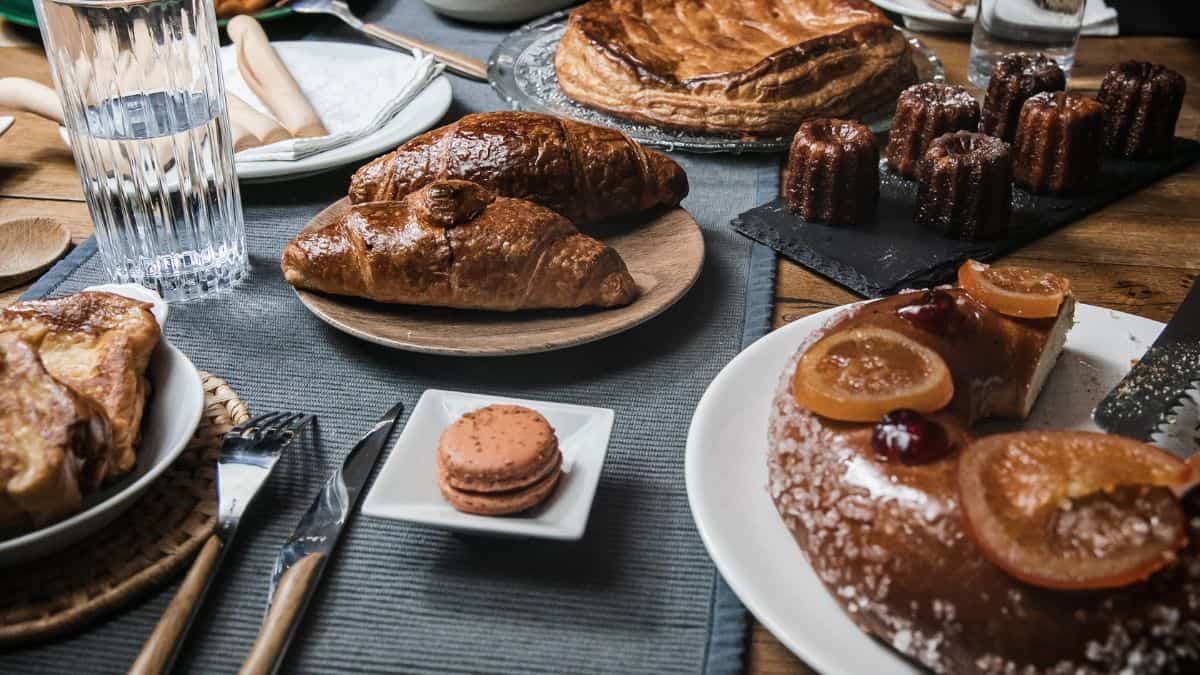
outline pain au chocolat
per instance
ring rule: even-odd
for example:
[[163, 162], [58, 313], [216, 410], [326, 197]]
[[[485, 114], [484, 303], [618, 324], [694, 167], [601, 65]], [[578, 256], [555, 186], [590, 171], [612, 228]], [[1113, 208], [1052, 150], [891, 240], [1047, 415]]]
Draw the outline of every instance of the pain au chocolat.
[[636, 121], [699, 132], [757, 135], [793, 133], [802, 121], [815, 117], [858, 117], [890, 102], [917, 77], [909, 44], [880, 11], [865, 0], [593, 0], [573, 11], [554, 58], [557, 80], [565, 95], [587, 106]]
[[[837, 315], [797, 351], [784, 370], [772, 408], [769, 427], [769, 491], [779, 513], [825, 587], [859, 627], [932, 672], [983, 675], [1067, 675], [1195, 673], [1200, 665], [1200, 513], [1179, 502], [1164, 487], [1144, 490], [1158, 502], [1128, 492], [1142, 484], [1092, 475], [1139, 467], [1121, 459], [1126, 450], [1169, 467], [1186, 465], [1161, 450], [1119, 437], [1090, 432], [1030, 431], [977, 437], [976, 421], [996, 417], [1020, 419], [1028, 415], [1062, 348], [1074, 305], [1064, 279], [1019, 269], [1009, 280], [1043, 294], [1011, 302], [1025, 292], [997, 291], [988, 276], [997, 270], [971, 261], [960, 272], [958, 286], [904, 293], [851, 308]], [[837, 397], [846, 376], [908, 390], [904, 406], [871, 399], [875, 409], [848, 409], [864, 401]], [[1163, 546], [1164, 555], [1127, 576], [1111, 575], [1102, 552], [1132, 542], [1133, 548]], [[1027, 515], [1046, 516], [1040, 525], [1016, 528], [1017, 538], [1005, 538], [1005, 527]], [[913, 389], [913, 382], [925, 380], [939, 385]]]

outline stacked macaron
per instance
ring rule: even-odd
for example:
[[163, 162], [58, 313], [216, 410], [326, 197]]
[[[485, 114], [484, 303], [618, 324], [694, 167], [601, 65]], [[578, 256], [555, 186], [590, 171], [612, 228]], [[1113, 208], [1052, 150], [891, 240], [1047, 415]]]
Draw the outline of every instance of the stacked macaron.
[[443, 432], [438, 445], [437, 468], [439, 486], [445, 499], [459, 511], [482, 515], [503, 515], [521, 512], [541, 503], [551, 494], [561, 475], [562, 456], [554, 430], [543, 416], [534, 410], [514, 405], [491, 405], [461, 416]]

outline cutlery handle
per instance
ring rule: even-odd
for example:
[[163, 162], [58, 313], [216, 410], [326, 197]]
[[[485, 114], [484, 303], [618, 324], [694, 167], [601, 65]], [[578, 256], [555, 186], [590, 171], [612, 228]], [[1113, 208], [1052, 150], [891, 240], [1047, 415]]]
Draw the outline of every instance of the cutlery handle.
[[280, 579], [266, 617], [248, 657], [240, 671], [240, 675], [271, 675], [277, 670], [310, 596], [319, 578], [325, 554], [315, 553], [304, 557], [291, 565]]
[[438, 60], [446, 64], [448, 70], [459, 75], [484, 82], [488, 81], [486, 64], [453, 51], [443, 49], [390, 31], [375, 24], [365, 23], [362, 27], [362, 31], [375, 38], [407, 50], [418, 49], [432, 55]]
[[8, 107], [33, 113], [63, 125], [64, 117], [60, 101], [55, 90], [39, 82], [19, 77], [5, 77], [0, 79], [0, 107]]
[[210, 536], [197, 556], [190, 570], [129, 671], [129, 675], [157, 675], [169, 671], [182, 644], [183, 639], [199, 608], [222, 558], [224, 546], [215, 534]]

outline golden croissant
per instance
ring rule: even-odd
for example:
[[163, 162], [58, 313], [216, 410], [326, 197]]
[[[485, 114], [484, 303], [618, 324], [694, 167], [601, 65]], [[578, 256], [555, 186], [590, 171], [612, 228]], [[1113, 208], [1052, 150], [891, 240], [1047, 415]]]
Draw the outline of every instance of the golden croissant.
[[676, 206], [688, 193], [687, 176], [679, 165], [661, 153], [649, 151], [619, 131], [542, 114], [519, 112], [493, 112], [468, 115], [456, 122], [417, 137], [360, 168], [352, 177], [349, 195], [353, 203], [399, 199], [437, 179], [462, 179], [485, 185], [502, 195], [529, 200], [548, 207], [581, 226], [616, 216], [629, 215], [664, 206]]
[[285, 279], [294, 286], [333, 294], [362, 297], [381, 302], [506, 311], [536, 308], [610, 307], [628, 304], [637, 296], [636, 286], [619, 254], [606, 244], [578, 232], [572, 224], [557, 213], [526, 200], [499, 196], [488, 188], [466, 181], [439, 179], [402, 200], [356, 204], [335, 221], [319, 229], [299, 235], [286, 246], [281, 261]]

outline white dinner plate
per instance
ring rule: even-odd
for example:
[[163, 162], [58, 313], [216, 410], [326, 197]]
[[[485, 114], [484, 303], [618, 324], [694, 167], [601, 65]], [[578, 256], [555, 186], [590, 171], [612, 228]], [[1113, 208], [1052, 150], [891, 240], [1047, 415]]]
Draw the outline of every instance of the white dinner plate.
[[[164, 334], [152, 355], [148, 370], [151, 388], [142, 423], [142, 437], [137, 450], [137, 462], [130, 474], [84, 498], [82, 511], [56, 523], [0, 541], [0, 566], [9, 566], [48, 555], [79, 541], [103, 528], [124, 513], [174, 461], [192, 438], [199, 423], [204, 405], [204, 392], [200, 375], [187, 357], [170, 343]], [[153, 303], [155, 317], [162, 326], [167, 318], [167, 304], [156, 294], [136, 284], [93, 286], [86, 290], [102, 290]]]
[[[689, 503], [700, 534], [718, 569], [744, 604], [773, 635], [810, 666], [827, 675], [916, 675], [922, 671], [858, 629], [827, 593], [777, 513], [767, 491], [767, 419], [772, 399], [784, 364], [805, 337], [844, 308], [836, 308], [795, 321], [757, 341], [731, 361], [711, 383], [696, 409], [687, 438], [685, 473]], [[1131, 361], [1140, 357], [1162, 329], [1163, 323], [1080, 303], [1064, 351], [1024, 428], [1096, 429], [1090, 418], [1091, 410], [1130, 368]]]
[[[973, 24], [976, 16], [977, 3], [969, 3], [962, 17], [956, 17], [946, 12], [936, 9], [925, 0], [870, 0], [876, 5], [884, 10], [893, 12], [914, 19], [947, 27], [966, 26]], [[1106, 17], [1101, 14], [1101, 20], [1093, 20], [1089, 22], [1088, 17], [1085, 13], [1083, 27], [1087, 28], [1105, 23]]]
[[[596, 407], [429, 389], [422, 395], [363, 504], [362, 511], [368, 516], [409, 522], [472, 534], [510, 538], [539, 538], [567, 541], [582, 539], [603, 467], [614, 419], [613, 410]], [[507, 516], [482, 516], [457, 511], [442, 497], [436, 476], [436, 453], [441, 433], [463, 414], [493, 404], [520, 405], [541, 413], [554, 429], [562, 452], [562, 473], [558, 483], [544, 502], [523, 513]]]
[[[390, 152], [402, 143], [431, 128], [444, 116], [452, 100], [451, 86], [447, 77], [441, 74], [395, 117], [378, 131], [348, 144], [297, 161], [235, 161], [238, 178], [244, 182], [271, 182], [302, 177]], [[387, 58], [394, 62], [396, 69], [403, 70], [414, 60], [410, 55], [394, 50], [354, 43], [315, 41], [280, 41], [271, 43], [303, 89], [312, 69], [296, 68], [297, 60], [343, 63]], [[243, 91], [240, 82], [232, 83], [237, 77], [236, 53], [231, 45], [220, 49], [220, 58], [228, 89], [246, 98], [250, 95]], [[377, 88], [379, 84], [371, 73], [350, 68], [341, 68], [337, 74], [350, 90]]]

